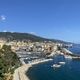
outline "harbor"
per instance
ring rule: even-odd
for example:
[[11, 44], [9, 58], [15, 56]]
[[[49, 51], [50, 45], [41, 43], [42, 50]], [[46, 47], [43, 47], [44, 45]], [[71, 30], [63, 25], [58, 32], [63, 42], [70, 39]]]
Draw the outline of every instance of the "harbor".
[[[14, 76], [12, 77], [14, 77], [13, 80], [30, 80], [26, 73], [27, 73], [27, 72], [32, 66], [33, 68], [33, 64], [34, 65], [47, 62], [50, 61], [54, 61], [54, 62], [51, 66], [51, 68], [55, 68], [53, 69], [59, 68], [67, 64], [66, 60], [65, 62], [64, 60], [69, 59], [74, 60], [78, 59], [79, 61], [80, 57], [78, 53], [78, 55], [73, 53], [67, 49], [65, 48], [63, 48], [61, 52], [57, 51], [55, 54], [51, 53], [53, 54], [50, 59], [50, 56], [49, 59], [45, 58], [41, 58], [40, 56], [36, 56], [36, 54], [37, 54], [40, 52], [32, 54], [32, 52], [27, 52], [23, 51], [23, 52], [20, 51], [16, 53], [20, 59], [20, 60], [22, 64], [22, 66], [15, 70]], [[64, 59], [63, 60], [63, 61], [56, 57], [58, 56], [62, 56]], [[56, 58], [56, 62], [55, 60]]]

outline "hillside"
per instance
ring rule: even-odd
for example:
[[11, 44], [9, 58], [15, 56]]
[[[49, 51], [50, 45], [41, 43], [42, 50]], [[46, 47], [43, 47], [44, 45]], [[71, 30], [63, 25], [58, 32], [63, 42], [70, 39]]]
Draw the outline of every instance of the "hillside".
[[9, 41], [14, 40], [18, 40], [23, 41], [21, 40], [27, 41], [25, 40], [30, 40], [35, 42], [36, 41], [50, 41], [62, 43], [67, 43], [67, 42], [60, 40], [53, 39], [49, 39], [38, 36], [31, 34], [27, 33], [23, 33], [13, 32], [15, 33], [7, 32], [0, 32], [0, 38], [4, 38]]
[[12, 76], [14, 72], [15, 69], [21, 65], [21, 64], [18, 57], [17, 56], [14, 52], [13, 53], [10, 46], [8, 46], [4, 45], [2, 48], [1, 50], [0, 48], [0, 80], [12, 80]]

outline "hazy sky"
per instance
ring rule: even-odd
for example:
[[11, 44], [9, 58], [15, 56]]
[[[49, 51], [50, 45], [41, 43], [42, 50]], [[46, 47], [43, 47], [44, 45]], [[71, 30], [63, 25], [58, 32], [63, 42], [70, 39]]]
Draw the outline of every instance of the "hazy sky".
[[0, 31], [6, 31], [23, 32], [27, 32], [32, 33], [45, 37], [59, 39], [67, 41], [78, 42], [80, 42], [80, 0], [0, 0]]

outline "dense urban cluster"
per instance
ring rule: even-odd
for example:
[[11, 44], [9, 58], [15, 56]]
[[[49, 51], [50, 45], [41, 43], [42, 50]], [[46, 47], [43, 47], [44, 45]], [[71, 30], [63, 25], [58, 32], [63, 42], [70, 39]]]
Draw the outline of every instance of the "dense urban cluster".
[[4, 44], [9, 45], [10, 45], [12, 50], [15, 51], [16, 51], [21, 49], [29, 52], [29, 51], [32, 52], [30, 51], [37, 52], [50, 52], [54, 50], [54, 51], [58, 49], [57, 48], [60, 46], [61, 48], [63, 44], [58, 43], [54, 43], [50, 41], [46, 42], [47, 41], [41, 42], [36, 42], [26, 41], [28, 42], [22, 41], [16, 41], [16, 40], [8, 42], [5, 40], [0, 40], [0, 49]]

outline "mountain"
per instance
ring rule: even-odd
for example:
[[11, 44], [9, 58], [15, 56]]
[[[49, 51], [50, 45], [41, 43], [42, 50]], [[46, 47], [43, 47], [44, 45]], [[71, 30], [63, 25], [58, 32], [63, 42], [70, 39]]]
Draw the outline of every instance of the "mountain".
[[31, 34], [27, 33], [23, 33], [15, 32], [14, 33], [8, 32], [0, 32], [0, 38], [5, 39], [8, 41], [17, 40], [21, 40], [19, 41], [25, 40], [23, 41], [30, 40], [35, 42], [36, 41], [49, 41], [63, 43], [69, 43], [61, 40], [51, 39], [49, 39], [45, 38]]

